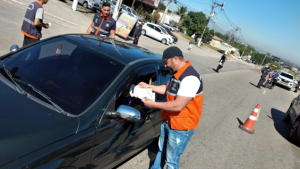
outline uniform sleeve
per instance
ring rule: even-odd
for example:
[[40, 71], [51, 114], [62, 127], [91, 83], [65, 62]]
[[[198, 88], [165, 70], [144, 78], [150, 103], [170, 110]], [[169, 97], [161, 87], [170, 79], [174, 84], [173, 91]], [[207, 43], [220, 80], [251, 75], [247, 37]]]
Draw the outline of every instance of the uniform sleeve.
[[197, 91], [198, 91], [201, 84], [200, 85], [200, 81], [197, 77], [193, 76], [188, 76], [186, 77], [181, 81], [179, 89], [177, 95], [183, 96], [186, 97], [195, 97], [197, 93]]
[[112, 25], [111, 30], [116, 30], [116, 22]]
[[43, 8], [38, 8], [35, 15], [35, 18], [43, 19], [43, 11], [44, 13]]

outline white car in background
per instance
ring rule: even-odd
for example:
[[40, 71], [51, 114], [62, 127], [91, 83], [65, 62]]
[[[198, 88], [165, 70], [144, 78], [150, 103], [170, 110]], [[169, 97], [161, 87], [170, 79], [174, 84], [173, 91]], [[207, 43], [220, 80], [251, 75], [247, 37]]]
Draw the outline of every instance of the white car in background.
[[174, 41], [174, 40], [170, 34], [165, 30], [165, 28], [159, 25], [158, 25], [161, 30], [162, 30], [164, 34], [168, 35], [171, 40], [170, 39], [170, 43], [173, 43]]
[[94, 11], [96, 10], [100, 10], [101, 6], [102, 8], [103, 2], [102, 0], [78, 0], [78, 3], [82, 5], [84, 8], [88, 8], [94, 10]]
[[288, 88], [289, 91], [292, 89], [294, 81], [294, 79], [293, 75], [286, 72], [282, 72], [278, 75], [280, 75], [279, 78], [279, 79], [276, 84], [279, 85], [283, 86], [287, 88]]
[[175, 31], [175, 28], [174, 28], [170, 25], [166, 23], [163, 23], [162, 25], [168, 28], [172, 31]]
[[162, 30], [161, 26], [156, 24], [150, 23], [145, 23], [142, 28], [142, 35], [146, 35], [151, 37], [162, 42], [164, 44], [168, 44], [172, 43], [172, 37], [168, 34], [164, 33], [165, 30]]

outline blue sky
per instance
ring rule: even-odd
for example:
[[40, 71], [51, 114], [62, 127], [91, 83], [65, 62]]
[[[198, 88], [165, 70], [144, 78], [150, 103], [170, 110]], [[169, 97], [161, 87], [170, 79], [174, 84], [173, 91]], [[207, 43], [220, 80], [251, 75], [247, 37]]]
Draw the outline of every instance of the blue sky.
[[[220, 12], [220, 7], [215, 8], [216, 15], [213, 19], [220, 29], [224, 32], [235, 29], [237, 25], [242, 30], [235, 34], [241, 37], [241, 31], [243, 34], [244, 40], [249, 44], [273, 55], [282, 58], [298, 65], [300, 65], [300, 0], [223, 0], [217, 0], [221, 5], [224, 1], [226, 3], [224, 11], [229, 19], [234, 25], [231, 25], [225, 16], [223, 12]], [[179, 4], [183, 4], [188, 7], [188, 10], [196, 11], [198, 12], [205, 9], [207, 10], [206, 14], [209, 14], [211, 10], [212, 0], [178, 0]], [[178, 7], [172, 2], [169, 10], [174, 10]], [[163, 1], [164, 4], [167, 4], [167, 1]]]

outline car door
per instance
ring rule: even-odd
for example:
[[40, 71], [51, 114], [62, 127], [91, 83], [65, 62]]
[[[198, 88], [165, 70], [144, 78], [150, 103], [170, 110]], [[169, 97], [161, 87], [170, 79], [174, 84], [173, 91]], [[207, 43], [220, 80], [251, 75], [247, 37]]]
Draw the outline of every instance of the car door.
[[146, 34], [151, 37], [153, 37], [154, 33], [155, 33], [154, 26], [153, 24], [147, 24], [148, 29], [145, 31], [147, 31]]
[[159, 30], [161, 29], [156, 26], [155, 27], [155, 31], [153, 32], [155, 32], [153, 36], [155, 39], [160, 40], [162, 39], [163, 34], [161, 30]]
[[[155, 85], [157, 80], [156, 79], [157, 74], [155, 65], [149, 65], [137, 69], [129, 74], [123, 82], [122, 82], [108, 101], [107, 104], [103, 110], [103, 114], [101, 119], [97, 127], [95, 137], [95, 144], [92, 157], [94, 167], [99, 168], [108, 167], [130, 155], [139, 151], [147, 145], [152, 142], [155, 135], [153, 128], [153, 124], [151, 120], [153, 116], [154, 110], [144, 106], [140, 99], [136, 98], [130, 96], [130, 89], [131, 85], [136, 85], [142, 81], [151, 84]], [[134, 123], [126, 121], [122, 119], [111, 119], [106, 116], [107, 113], [116, 111], [120, 105], [126, 105], [132, 107], [136, 109], [140, 112], [141, 118], [140, 120]]]

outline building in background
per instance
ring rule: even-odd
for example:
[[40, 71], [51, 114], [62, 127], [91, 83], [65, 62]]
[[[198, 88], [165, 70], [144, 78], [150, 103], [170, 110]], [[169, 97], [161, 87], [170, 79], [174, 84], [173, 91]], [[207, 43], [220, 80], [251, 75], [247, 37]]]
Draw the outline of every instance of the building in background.
[[[135, 0], [134, 7], [134, 9], [137, 9], [139, 7], [143, 7], [143, 11], [147, 12], [148, 13], [152, 13], [155, 8], [157, 8], [161, 1], [162, 0]], [[133, 0], [123, 0], [123, 4], [124, 4], [130, 7], [132, 6]]]

